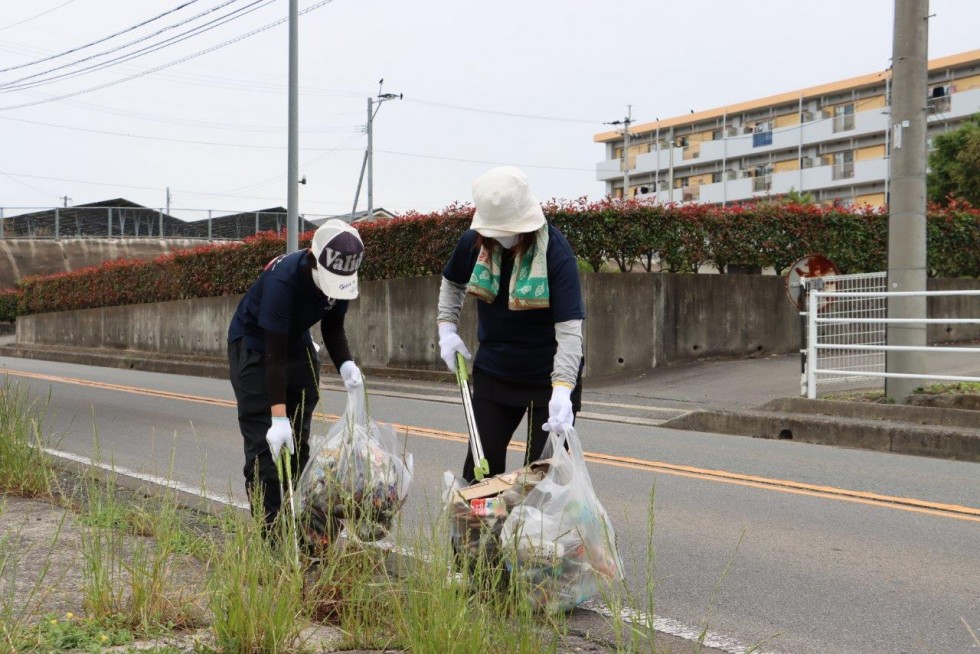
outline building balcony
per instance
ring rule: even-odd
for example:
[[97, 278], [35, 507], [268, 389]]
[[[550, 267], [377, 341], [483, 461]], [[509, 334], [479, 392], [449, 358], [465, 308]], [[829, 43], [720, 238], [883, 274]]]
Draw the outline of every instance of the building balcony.
[[621, 159], [616, 159], [599, 162], [596, 166], [596, 171], [597, 181], [609, 181], [623, 177], [622, 164]]
[[[721, 182], [700, 185], [697, 189], [698, 197], [696, 201], [718, 204], [725, 202], [743, 201], [770, 195], [782, 195], [794, 190], [803, 192], [829, 188], [851, 186], [862, 186], [883, 182], [888, 172], [887, 159], [872, 159], [775, 173], [753, 177], [741, 176]], [[666, 201], [667, 193], [661, 193], [664, 198], [660, 201]]]

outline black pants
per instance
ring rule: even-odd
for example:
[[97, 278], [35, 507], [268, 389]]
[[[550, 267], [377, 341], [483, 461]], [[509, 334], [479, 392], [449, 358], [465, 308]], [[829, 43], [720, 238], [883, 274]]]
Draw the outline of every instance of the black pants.
[[[256, 482], [261, 486], [266, 524], [271, 524], [279, 512], [281, 505], [280, 480], [266, 440], [266, 434], [271, 425], [271, 405], [266, 389], [265, 353], [246, 348], [244, 339], [239, 339], [228, 346], [230, 378], [237, 399], [238, 419], [244, 443], [245, 464], [243, 469], [246, 487], [254, 515], [258, 508], [255, 500]], [[312, 346], [296, 353], [290, 353], [287, 363], [287, 384], [286, 409], [292, 425], [298, 455], [291, 458], [293, 479], [297, 479], [309, 456], [309, 435], [313, 413], [319, 398], [320, 360]]]
[[[529, 421], [523, 433], [529, 437], [523, 464], [540, 460], [549, 435], [542, 428], [549, 418], [549, 404], [552, 388], [550, 382], [534, 384], [500, 379], [475, 370], [473, 376], [473, 410], [485, 456], [488, 462], [490, 476], [505, 472], [507, 447], [525, 415]], [[463, 478], [471, 484], [474, 480], [474, 465], [472, 452], [468, 452], [464, 463]], [[571, 395], [573, 410], [576, 415], [581, 407], [581, 375]]]

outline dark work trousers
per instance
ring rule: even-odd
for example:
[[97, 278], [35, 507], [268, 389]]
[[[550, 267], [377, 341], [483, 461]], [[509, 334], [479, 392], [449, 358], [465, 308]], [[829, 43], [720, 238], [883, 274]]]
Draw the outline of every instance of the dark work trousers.
[[[271, 425], [271, 405], [266, 389], [265, 353], [247, 348], [243, 338], [229, 344], [228, 351], [231, 382], [237, 399], [238, 419], [244, 442], [245, 465], [243, 469], [246, 487], [250, 500], [254, 495], [256, 479], [261, 485], [266, 523], [270, 526], [281, 508], [280, 480], [266, 440], [266, 434]], [[319, 398], [320, 361], [316, 351], [310, 346], [298, 352], [290, 352], [287, 364], [287, 385], [286, 408], [298, 446], [294, 449], [298, 455], [291, 458], [293, 464], [292, 477], [296, 480], [309, 457], [309, 437], [312, 415]], [[257, 508], [252, 500], [253, 516]]]
[[[552, 388], [550, 382], [537, 384], [496, 378], [475, 369], [473, 376], [473, 410], [485, 456], [488, 462], [490, 476], [505, 472], [507, 447], [526, 414], [530, 422], [521, 433], [526, 438], [530, 430], [530, 440], [521, 465], [540, 460], [549, 435], [542, 428], [549, 418], [549, 404]], [[474, 480], [474, 463], [471, 450], [466, 457], [463, 470], [463, 478], [471, 484]], [[581, 375], [571, 395], [574, 414], [581, 409]]]

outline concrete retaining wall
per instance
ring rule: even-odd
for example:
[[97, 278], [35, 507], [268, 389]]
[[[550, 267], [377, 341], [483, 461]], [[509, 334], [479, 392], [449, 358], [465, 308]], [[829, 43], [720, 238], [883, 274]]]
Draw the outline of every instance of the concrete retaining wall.
[[68, 272], [82, 268], [99, 265], [103, 262], [120, 258], [149, 260], [172, 251], [199, 246], [208, 242], [194, 239], [68, 239], [56, 240], [0, 238], [0, 289], [13, 288], [22, 277], [33, 275], [43, 275]]
[[[587, 313], [585, 328], [586, 375], [592, 378], [627, 373], [641, 373], [657, 366], [713, 357], [746, 357], [799, 350], [799, 316], [786, 298], [781, 277], [752, 275], [582, 274], [581, 278]], [[221, 297], [27, 316], [17, 319], [17, 344], [27, 346], [50, 345], [135, 350], [161, 354], [224, 357], [226, 329], [241, 296]], [[362, 282], [361, 295], [351, 306], [347, 319], [349, 343], [360, 364], [366, 367], [441, 370], [435, 323], [439, 276]], [[931, 316], [980, 316], [980, 298], [955, 298], [929, 302]], [[980, 328], [936, 325], [929, 333], [933, 341], [958, 340], [980, 337]], [[461, 335], [474, 349], [476, 345], [476, 301], [469, 297], [460, 328]], [[934, 280], [929, 288], [976, 288], [976, 280]]]

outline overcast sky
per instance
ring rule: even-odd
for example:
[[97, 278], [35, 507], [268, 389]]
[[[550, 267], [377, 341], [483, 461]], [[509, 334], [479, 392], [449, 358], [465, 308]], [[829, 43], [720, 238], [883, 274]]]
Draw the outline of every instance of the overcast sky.
[[[890, 65], [893, 0], [757, 0], [739, 3], [728, 0], [563, 0], [456, 0], [334, 0], [300, 17], [300, 172], [309, 182], [300, 188], [300, 212], [332, 215], [350, 211], [365, 146], [366, 100], [383, 76], [385, 92], [404, 93], [404, 100], [384, 103], [375, 122], [375, 204], [397, 211], [438, 209], [454, 201], [469, 201], [471, 180], [496, 163], [523, 166], [539, 199], [602, 195], [594, 170], [604, 150], [591, 139], [609, 121], [623, 118], [630, 103], [635, 121], [651, 121], [882, 70]], [[0, 206], [55, 206], [67, 194], [72, 205], [121, 197], [149, 206], [163, 207], [166, 187], [171, 187], [173, 214], [189, 219], [201, 217], [188, 209], [252, 210], [286, 203], [287, 27], [283, 24], [182, 63], [126, 81], [119, 81], [195, 54], [287, 16], [288, 0], [0, 0], [0, 69], [2, 85], [118, 47], [212, 9], [208, 15], [112, 54], [118, 56], [239, 9], [241, 17], [161, 50], [96, 71], [18, 90], [0, 89]], [[932, 0], [929, 54], [931, 59], [980, 47], [980, 0]], [[29, 67], [22, 65], [86, 45], [183, 5], [187, 6], [118, 37]], [[38, 75], [15, 83], [23, 85], [48, 79]], [[106, 87], [52, 101], [45, 100], [102, 86]], [[48, 74], [57, 75], [77, 70], [68, 66]], [[301, 11], [318, 0], [300, 0]]]

